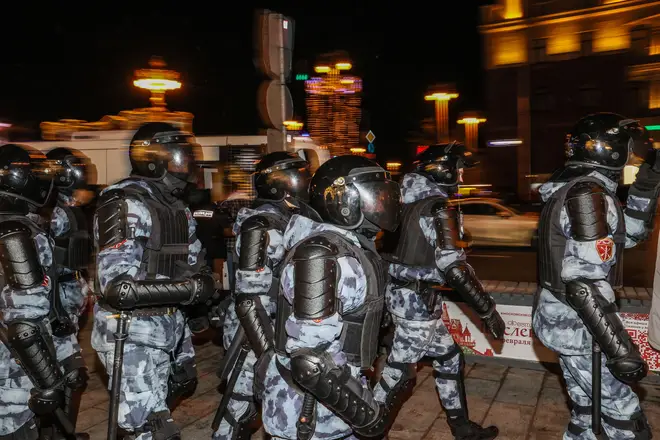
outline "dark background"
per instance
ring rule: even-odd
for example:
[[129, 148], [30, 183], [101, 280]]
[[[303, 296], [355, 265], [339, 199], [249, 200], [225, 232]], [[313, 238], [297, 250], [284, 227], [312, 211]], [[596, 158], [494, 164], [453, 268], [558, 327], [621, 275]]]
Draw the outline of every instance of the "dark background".
[[[134, 69], [147, 67], [151, 55], [161, 55], [171, 68], [182, 73], [183, 88], [167, 95], [169, 109], [193, 112], [196, 134], [255, 134], [264, 126], [257, 113], [256, 92], [262, 77], [257, 73], [253, 59], [253, 29], [255, 10], [265, 7], [292, 17], [295, 21], [294, 66], [301, 70], [305, 63], [312, 69], [317, 55], [334, 50], [347, 50], [353, 61], [353, 73], [364, 78], [363, 127], [374, 131], [379, 159], [403, 156], [408, 131], [418, 129], [422, 119], [433, 117], [433, 104], [422, 100], [428, 86], [437, 82], [456, 81], [461, 97], [452, 106], [452, 111], [482, 108], [482, 75], [480, 38], [477, 31], [479, 6], [490, 2], [483, 0], [470, 0], [459, 2], [309, 2], [168, 2], [150, 3], [121, 1], [84, 5], [15, 7], [3, 14], [3, 43], [0, 60], [0, 118], [36, 129], [41, 121], [69, 118], [93, 121], [122, 110], [149, 106], [148, 92], [132, 86]], [[291, 85], [296, 116], [304, 119], [304, 82], [294, 80]]]

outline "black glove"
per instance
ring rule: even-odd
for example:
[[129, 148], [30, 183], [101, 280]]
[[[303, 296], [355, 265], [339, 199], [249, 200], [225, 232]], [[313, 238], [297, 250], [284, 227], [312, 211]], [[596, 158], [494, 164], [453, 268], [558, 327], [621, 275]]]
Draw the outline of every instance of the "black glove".
[[483, 321], [487, 329], [492, 335], [495, 339], [499, 340], [503, 340], [504, 338], [506, 326], [503, 320], [497, 310], [493, 308], [493, 311], [488, 315], [482, 317], [482, 321]]
[[219, 277], [213, 273], [204, 271], [194, 275], [190, 279], [196, 284], [195, 291], [197, 295], [184, 305], [194, 305], [207, 304], [216, 296], [219, 285]]
[[213, 304], [210, 309], [208, 313], [208, 317], [210, 324], [213, 328], [220, 329], [224, 326], [225, 318], [228, 308], [232, 304], [231, 297], [228, 296], [218, 303]]
[[62, 407], [64, 399], [63, 391], [59, 389], [51, 389], [41, 390], [34, 388], [30, 391], [31, 396], [28, 401], [28, 406], [33, 413], [38, 416], [53, 414], [57, 409]]

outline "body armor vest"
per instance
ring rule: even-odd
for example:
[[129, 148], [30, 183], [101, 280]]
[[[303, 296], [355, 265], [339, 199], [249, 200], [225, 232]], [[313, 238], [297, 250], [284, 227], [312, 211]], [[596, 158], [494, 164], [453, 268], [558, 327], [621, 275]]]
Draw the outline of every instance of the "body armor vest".
[[[189, 237], [189, 222], [185, 203], [178, 199], [171, 200], [165, 198], [156, 184], [148, 181], [143, 181], [151, 187], [151, 193], [142, 187], [135, 185], [127, 186], [121, 189], [128, 195], [136, 198], [146, 206], [150, 213], [152, 224], [149, 238], [144, 245], [145, 250], [142, 259], [142, 264], [147, 274], [146, 279], [156, 279], [156, 275], [161, 275], [172, 279], [183, 278], [189, 275], [188, 271], [197, 272], [188, 265], [189, 247], [190, 243], [195, 241], [196, 237]], [[198, 264], [204, 263], [198, 260]]]
[[626, 240], [624, 214], [616, 195], [605, 187], [601, 181], [593, 177], [585, 176], [570, 181], [556, 191], [546, 203], [541, 214], [539, 224], [539, 278], [540, 286], [555, 294], [561, 301], [565, 293], [565, 285], [561, 278], [562, 267], [567, 239], [564, 234], [560, 222], [561, 211], [564, 206], [568, 191], [577, 183], [588, 181], [594, 182], [601, 186], [614, 201], [616, 207], [618, 223], [615, 231], [611, 231], [616, 248], [615, 263], [608, 275], [607, 280], [614, 289], [622, 287], [623, 271], [622, 258]]
[[69, 229], [65, 234], [54, 238], [55, 246], [53, 250], [53, 257], [58, 266], [75, 271], [86, 269], [90, 261], [92, 245], [88, 228], [87, 218], [81, 208], [68, 206], [58, 202], [58, 207], [63, 210], [68, 219]]
[[405, 204], [402, 213], [402, 220], [396, 234], [386, 238], [387, 243], [390, 243], [394, 250], [391, 256], [391, 261], [395, 263], [409, 266], [426, 267], [435, 267], [435, 249], [428, 242], [422, 231], [419, 221], [421, 217], [433, 217], [431, 210], [434, 204], [447, 198], [440, 196], [433, 196], [409, 204]]
[[[342, 314], [343, 328], [340, 338], [342, 342], [343, 350], [347, 357], [348, 362], [364, 369], [370, 369], [378, 354], [379, 336], [384, 307], [384, 293], [388, 278], [388, 264], [381, 259], [372, 243], [368, 242], [363, 243], [364, 248], [356, 245], [336, 232], [324, 231], [306, 238], [322, 236], [326, 238], [340, 250], [336, 258], [347, 257], [352, 257], [359, 261], [364, 271], [367, 281], [367, 289], [364, 302], [358, 309]], [[286, 342], [286, 332], [284, 325], [292, 310], [291, 305], [284, 299], [284, 295], [280, 295], [276, 333], [276, 351], [283, 353], [282, 341]], [[290, 249], [281, 266], [286, 267], [293, 257], [296, 248], [307, 240], [303, 240]], [[286, 306], [281, 303], [286, 302]]]

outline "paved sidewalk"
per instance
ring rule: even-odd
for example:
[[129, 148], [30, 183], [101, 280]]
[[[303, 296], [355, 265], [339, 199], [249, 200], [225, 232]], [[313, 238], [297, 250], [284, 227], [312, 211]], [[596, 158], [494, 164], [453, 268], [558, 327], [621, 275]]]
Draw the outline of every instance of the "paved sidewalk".
[[[477, 363], [466, 366], [466, 385], [471, 418], [478, 423], [499, 425], [502, 440], [541, 440], [560, 439], [569, 420], [569, 414], [561, 379], [558, 375], [550, 372]], [[221, 362], [222, 350], [210, 343], [197, 347], [197, 361], [200, 383], [194, 396], [181, 404], [174, 413], [174, 418], [181, 427], [183, 440], [206, 440], [211, 438], [211, 421], [220, 399], [216, 389], [220, 382], [215, 373]], [[421, 366], [414, 394], [401, 411], [389, 434], [389, 440], [452, 440], [436, 394], [431, 367]], [[105, 440], [107, 428], [108, 394], [105, 388], [103, 374], [89, 345], [89, 331], [84, 331], [81, 335], [86, 361], [91, 370], [89, 386], [83, 398], [78, 425], [80, 431], [88, 432], [93, 440]], [[643, 385], [644, 408], [651, 422], [655, 421], [654, 436], [660, 439], [660, 385]], [[261, 430], [252, 438], [260, 440], [265, 437]]]

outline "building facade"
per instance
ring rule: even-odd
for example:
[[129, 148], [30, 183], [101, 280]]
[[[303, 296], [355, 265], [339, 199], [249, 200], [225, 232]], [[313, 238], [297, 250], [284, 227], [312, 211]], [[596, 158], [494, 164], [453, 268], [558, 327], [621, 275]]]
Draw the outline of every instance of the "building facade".
[[488, 149], [488, 167], [484, 171], [484, 178], [498, 187], [516, 189], [521, 199], [531, 198], [530, 184], [541, 174], [550, 173], [563, 163], [565, 135], [575, 121], [586, 114], [602, 111], [609, 111], [640, 119], [648, 126], [660, 124], [660, 1], [638, 0], [498, 0], [497, 4], [483, 7], [480, 30], [483, 39], [485, 74], [485, 103], [488, 122], [481, 133], [489, 142], [505, 139], [519, 139], [521, 144]]

